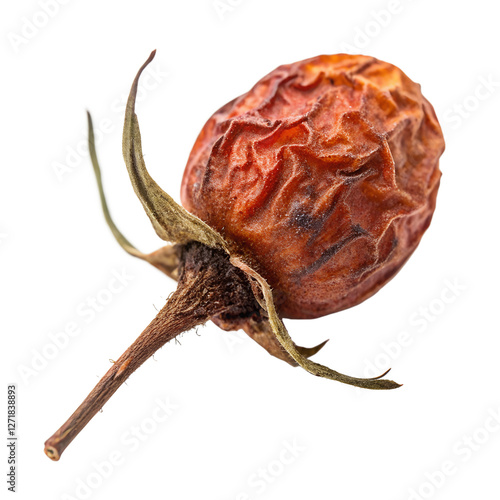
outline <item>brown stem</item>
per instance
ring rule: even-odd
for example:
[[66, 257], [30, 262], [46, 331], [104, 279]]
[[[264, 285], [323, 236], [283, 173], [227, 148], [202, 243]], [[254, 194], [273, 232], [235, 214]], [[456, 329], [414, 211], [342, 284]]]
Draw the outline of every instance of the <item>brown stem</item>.
[[217, 314], [242, 315], [250, 312], [245, 310], [252, 301], [253, 297], [248, 281], [242, 272], [232, 266], [226, 254], [219, 250], [215, 250], [198, 243], [191, 243], [182, 248], [181, 265], [181, 273], [178, 287], [155, 318], [135, 341], [121, 356], [108, 371], [78, 408], [55, 434], [45, 442], [45, 452], [50, 459], [57, 461], [65, 449], [93, 417], [104, 405], [129, 376], [157, 350], [179, 334], [207, 321], [211, 317]]
[[121, 356], [106, 373], [83, 402], [60, 429], [45, 442], [45, 453], [53, 460], [59, 460], [60, 456], [64, 450], [93, 417], [104, 405], [128, 377], [159, 348], [179, 334], [207, 320], [208, 318], [196, 318], [187, 314], [179, 305], [185, 295], [189, 295], [189, 290], [178, 290], [168, 301], [155, 318], [135, 341]]

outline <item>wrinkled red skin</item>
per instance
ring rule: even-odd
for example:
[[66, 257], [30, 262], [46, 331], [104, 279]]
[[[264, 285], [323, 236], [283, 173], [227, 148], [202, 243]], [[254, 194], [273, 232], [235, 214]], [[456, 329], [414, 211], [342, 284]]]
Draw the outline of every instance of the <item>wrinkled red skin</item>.
[[223, 235], [234, 253], [241, 255], [267, 279], [273, 289], [277, 310], [283, 318], [315, 318], [354, 306], [374, 294], [397, 273], [415, 249], [432, 219], [440, 177], [438, 160], [444, 149], [444, 139], [433, 108], [420, 92], [420, 87], [396, 67], [371, 57], [340, 54], [331, 56], [321, 56], [277, 68], [261, 80], [247, 93], [225, 105], [210, 118], [197, 138], [185, 170], [181, 191], [182, 205]]

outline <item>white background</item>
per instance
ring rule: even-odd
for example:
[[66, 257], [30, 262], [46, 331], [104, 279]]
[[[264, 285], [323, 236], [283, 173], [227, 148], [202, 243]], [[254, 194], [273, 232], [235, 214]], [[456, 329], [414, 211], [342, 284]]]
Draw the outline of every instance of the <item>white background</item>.
[[[424, 0], [336, 1], [194, 0], [187, 2], [70, 0], [52, 5], [50, 17], [43, 14], [42, 1], [3, 2], [1, 13], [1, 123], [0, 242], [2, 365], [2, 415], [5, 411], [7, 383], [18, 384], [18, 499], [119, 498], [159, 498], [223, 500], [264, 499], [499, 499], [500, 421], [498, 311], [498, 220], [500, 79], [498, 13], [492, 3]], [[177, 200], [183, 168], [196, 135], [210, 114], [277, 66], [321, 54], [348, 51], [373, 55], [397, 65], [419, 84], [437, 112], [448, 144], [441, 163], [443, 175], [434, 221], [408, 264], [384, 289], [357, 308], [313, 321], [285, 321], [292, 336], [299, 345], [314, 345], [328, 337], [331, 341], [315, 359], [340, 371], [362, 377], [392, 365], [391, 378], [405, 385], [392, 392], [364, 391], [319, 378], [274, 359], [241, 333], [226, 333], [209, 324], [164, 347], [119, 390], [55, 464], [43, 454], [43, 442], [65, 421], [111, 364], [152, 319], [175, 285], [152, 267], [125, 254], [114, 241], [103, 220], [85, 143], [85, 109], [106, 129], [98, 148], [110, 207], [120, 229], [142, 250], [152, 251], [161, 245], [131, 188], [121, 154], [123, 104], [136, 71], [154, 48], [158, 50], [149, 87], [137, 107], [149, 173]], [[113, 272], [126, 273], [131, 279], [93, 318], [86, 314], [89, 297], [104, 297]], [[176, 407], [164, 422], [158, 422], [158, 398]], [[54, 347], [69, 322], [77, 325], [79, 334]], [[7, 447], [1, 445], [2, 495], [6, 491]], [[61, 165], [71, 166], [71, 171], [56, 175]], [[120, 457], [111, 470], [102, 463]], [[406, 331], [406, 345], [397, 342]], [[143, 440], [131, 436], [138, 428]], [[69, 151], [82, 150], [69, 160]]]

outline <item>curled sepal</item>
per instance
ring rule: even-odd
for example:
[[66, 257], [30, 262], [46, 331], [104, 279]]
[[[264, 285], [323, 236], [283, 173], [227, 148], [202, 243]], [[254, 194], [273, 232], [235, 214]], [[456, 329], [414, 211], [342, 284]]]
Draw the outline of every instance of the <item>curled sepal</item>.
[[[269, 322], [268, 318], [232, 318], [228, 320], [221, 317], [212, 317], [211, 320], [220, 328], [227, 331], [244, 330], [247, 335], [267, 351], [271, 355], [288, 363], [292, 366], [298, 366], [298, 364], [282, 346], [275, 335]], [[316, 346], [310, 347], [295, 346], [301, 355], [308, 358], [320, 351], [327, 342], [327, 340]], [[265, 310], [264, 304], [263, 308]]]
[[108, 226], [119, 245], [128, 253], [133, 256], [148, 262], [163, 272], [168, 276], [174, 279], [178, 279], [179, 256], [173, 245], [165, 246], [154, 252], [146, 254], [138, 250], [121, 232], [117, 227], [112, 218], [109, 210], [103, 187], [101, 171], [97, 156], [95, 145], [95, 139], [91, 115], [87, 111], [88, 131], [88, 140], [89, 152], [97, 184], [103, 213]]
[[282, 346], [295, 361], [299, 365], [306, 370], [314, 375], [337, 381], [358, 387], [370, 389], [393, 389], [401, 386], [392, 380], [382, 380], [389, 370], [378, 377], [372, 378], [357, 378], [348, 376], [335, 371], [327, 367], [310, 360], [298, 350], [287, 331], [283, 323], [276, 312], [271, 290], [266, 280], [237, 257], [231, 257], [231, 262], [234, 266], [239, 268], [249, 276], [257, 281], [262, 291], [272, 331]]
[[166, 241], [184, 244], [194, 240], [213, 248], [227, 250], [226, 243], [218, 233], [198, 218], [188, 212], [173, 200], [168, 194], [164, 192], [148, 173], [143, 159], [140, 130], [135, 110], [135, 103], [139, 79], [142, 72], [155, 56], [154, 50], [140, 69], [133, 82], [127, 103], [122, 144], [124, 158], [135, 193], [139, 198], [159, 237]]

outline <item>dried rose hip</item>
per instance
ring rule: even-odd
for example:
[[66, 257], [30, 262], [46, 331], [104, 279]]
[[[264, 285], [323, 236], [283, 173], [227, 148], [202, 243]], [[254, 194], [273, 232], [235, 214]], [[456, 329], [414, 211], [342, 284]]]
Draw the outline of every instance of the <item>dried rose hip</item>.
[[433, 109], [416, 84], [396, 67], [371, 57], [346, 55], [321, 56], [276, 69], [257, 83], [249, 92], [227, 104], [212, 116], [202, 130], [191, 152], [183, 179], [181, 196], [185, 211], [150, 178], [144, 163], [135, 103], [139, 76], [155, 55], [154, 51], [134, 79], [127, 105], [123, 137], [123, 154], [133, 186], [159, 237], [172, 243], [148, 255], [138, 251], [121, 233], [112, 220], [105, 200], [94, 143], [92, 124], [89, 114], [89, 146], [106, 220], [119, 244], [129, 253], [150, 263], [178, 282], [178, 286], [154, 320], [112, 366], [67, 422], [45, 443], [45, 452], [52, 460], [59, 460], [61, 453], [134, 370], [174, 336], [210, 319], [225, 330], [243, 329], [272, 355], [314, 374], [363, 388], [390, 390], [400, 385], [381, 377], [362, 379], [347, 376], [309, 360], [325, 343], [309, 349], [294, 344], [280, 318], [314, 318], [356, 305], [373, 294], [395, 275], [415, 249], [432, 218], [440, 177], [438, 161], [444, 149], [443, 136]]
[[212, 116], [202, 130], [191, 153], [184, 176], [181, 193], [183, 205], [222, 235], [233, 252], [243, 256], [272, 285], [276, 309], [283, 318], [314, 318], [354, 306], [372, 295], [394, 276], [415, 249], [433, 214], [440, 176], [438, 160], [444, 148], [443, 136], [433, 109], [420, 92], [420, 87], [394, 66], [371, 57], [340, 54], [317, 57], [278, 68], [259, 81], [249, 92], [230, 102]]

